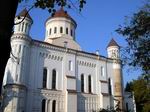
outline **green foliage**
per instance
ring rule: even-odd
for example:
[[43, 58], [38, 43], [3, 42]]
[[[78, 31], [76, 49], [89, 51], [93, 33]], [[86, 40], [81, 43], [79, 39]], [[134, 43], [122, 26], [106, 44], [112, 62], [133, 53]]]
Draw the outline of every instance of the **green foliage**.
[[124, 51], [128, 54], [123, 57], [123, 60], [126, 64], [126, 62], [130, 65], [134, 67], [141, 67], [144, 72], [145, 73], [149, 73], [150, 75], [150, 0], [148, 0], [146, 5], [143, 6], [138, 12], [133, 14], [134, 15], [130, 18], [129, 22], [124, 25], [125, 26], [120, 26], [116, 31], [120, 34], [124, 36], [126, 41], [127, 41], [128, 46], [126, 47]]
[[[46, 9], [50, 12], [49, 13], [55, 14], [53, 13], [56, 11], [56, 7], [60, 7], [73, 8], [71, 7], [78, 9], [80, 11], [81, 11], [86, 3], [86, 0], [72, 0], [74, 1], [70, 0], [34, 0], [33, 2], [35, 7], [37, 8]], [[25, 1], [28, 2], [28, 0], [19, 0], [19, 2]]]
[[[137, 80], [133, 80], [133, 81], [129, 83], [130, 87], [130, 91], [133, 91], [134, 93], [135, 100], [137, 109], [137, 112], [150, 112], [150, 80], [144, 79], [143, 77], [139, 77]], [[127, 86], [126, 87], [127, 89]]]

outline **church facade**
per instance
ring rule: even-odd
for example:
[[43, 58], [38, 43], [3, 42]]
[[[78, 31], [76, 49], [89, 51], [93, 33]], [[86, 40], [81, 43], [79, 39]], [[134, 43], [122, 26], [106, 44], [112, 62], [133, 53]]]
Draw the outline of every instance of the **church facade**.
[[3, 103], [3, 108], [4, 112], [91, 112], [96, 111], [101, 108], [111, 108], [109, 107], [117, 108], [116, 106], [118, 105], [120, 109], [123, 109], [123, 84], [121, 62], [119, 56], [119, 46], [113, 38], [107, 46], [108, 57], [102, 56], [97, 52], [95, 53], [90, 53], [82, 50], [80, 46], [76, 41], [75, 36], [75, 30], [78, 24], [72, 19], [70, 15], [61, 8], [60, 10], [56, 11], [54, 15], [46, 20], [45, 24], [46, 30], [45, 38], [44, 42], [32, 39], [29, 34], [31, 26], [33, 21], [29, 14], [24, 10], [15, 18], [15, 22], [21, 21], [24, 17], [26, 15], [25, 19], [19, 24], [14, 27], [14, 33], [11, 38], [11, 43], [12, 51], [6, 67], [3, 83], [3, 94], [4, 98]]

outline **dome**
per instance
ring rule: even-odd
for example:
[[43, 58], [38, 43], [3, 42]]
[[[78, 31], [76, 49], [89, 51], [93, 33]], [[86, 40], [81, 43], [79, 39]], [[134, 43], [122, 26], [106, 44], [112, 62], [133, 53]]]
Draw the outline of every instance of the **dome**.
[[55, 18], [56, 18], [59, 17], [57, 18], [61, 17], [66, 18], [71, 20], [76, 24], [75, 20], [67, 13], [68, 12], [63, 10], [65, 9], [61, 8], [59, 10], [55, 12], [52, 16], [47, 19], [46, 22], [50, 19]]

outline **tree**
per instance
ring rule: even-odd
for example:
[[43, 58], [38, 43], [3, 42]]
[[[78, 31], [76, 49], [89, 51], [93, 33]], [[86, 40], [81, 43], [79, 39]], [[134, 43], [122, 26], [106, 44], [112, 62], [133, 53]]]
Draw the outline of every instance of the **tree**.
[[[14, 20], [16, 12], [18, 5], [19, 2], [26, 1], [30, 1], [28, 0], [1, 0], [0, 3], [0, 49], [1, 53], [0, 58], [0, 89], [2, 86], [3, 78], [6, 64], [10, 54], [11, 50], [10, 42], [10, 38], [13, 33]], [[80, 12], [83, 7], [85, 3], [86, 5], [86, 0], [77, 0], [73, 2], [71, 1], [73, 0], [35, 0], [33, 1], [33, 5], [32, 7], [40, 8], [42, 9], [46, 9], [51, 13], [53, 14], [54, 13], [57, 6], [65, 7], [70, 8], [72, 7], [78, 9]], [[78, 5], [77, 7], [75, 4], [75, 2]], [[1, 88], [0, 90], [0, 95], [1, 93]]]
[[[133, 82], [128, 83], [130, 86], [130, 90], [128, 91], [132, 92], [130, 91], [134, 92], [134, 95], [136, 104], [137, 112], [149, 112], [150, 110], [150, 81], [145, 79], [141, 76], [142, 77], [140, 77], [136, 80], [131, 81]], [[128, 88], [127, 85], [126, 88]]]
[[123, 26], [121, 26], [116, 30], [117, 32], [125, 37], [125, 41], [126, 39], [128, 46], [123, 50], [128, 54], [123, 57], [123, 61], [128, 63], [128, 65], [135, 67], [141, 67], [144, 73], [150, 74], [150, 0], [147, 0], [147, 2], [140, 10], [133, 14], [133, 15], [130, 19], [128, 23], [127, 23]]

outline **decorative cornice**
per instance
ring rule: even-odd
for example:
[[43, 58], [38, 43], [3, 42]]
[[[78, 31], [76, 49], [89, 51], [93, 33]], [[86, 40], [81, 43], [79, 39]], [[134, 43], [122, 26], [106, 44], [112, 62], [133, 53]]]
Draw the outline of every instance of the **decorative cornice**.
[[94, 67], [95, 69], [96, 65], [95, 63], [94, 63], [81, 60], [79, 60], [77, 61], [78, 65], [90, 67]]
[[25, 40], [23, 41], [31, 42], [32, 39], [30, 39], [32, 38], [24, 34], [15, 33], [17, 34], [13, 34], [11, 38], [11, 41], [18, 39]]
[[[44, 48], [51, 49], [51, 50], [63, 52], [73, 54], [77, 56], [79, 56], [93, 59], [107, 61], [112, 62], [113, 60], [103, 56], [92, 53], [89, 53], [84, 51], [80, 51], [68, 48], [66, 48], [59, 46], [47, 43], [48, 42], [37, 41], [39, 40], [30, 39], [32, 38], [24, 34], [16, 33], [17, 34], [13, 34], [11, 38], [11, 42], [12, 41], [16, 39], [19, 39], [24, 40], [32, 44], [33, 45]], [[94, 64], [93, 66], [95, 66]]]
[[63, 57], [51, 54], [52, 53], [41, 52], [40, 51], [39, 56], [50, 59], [60, 61], [64, 60], [63, 59]]
[[95, 53], [89, 53], [84, 51], [80, 51], [68, 48], [65, 48], [60, 46], [54, 45], [49, 43], [36, 40], [32, 40], [32, 44], [36, 46], [45, 48], [50, 49], [57, 51], [69, 53], [74, 54], [77, 56], [82, 56], [83, 57], [95, 59], [100, 60], [102, 60], [107, 61], [105, 60], [109, 61], [108, 60], [112, 61], [113, 60], [106, 57], [94, 54]]

